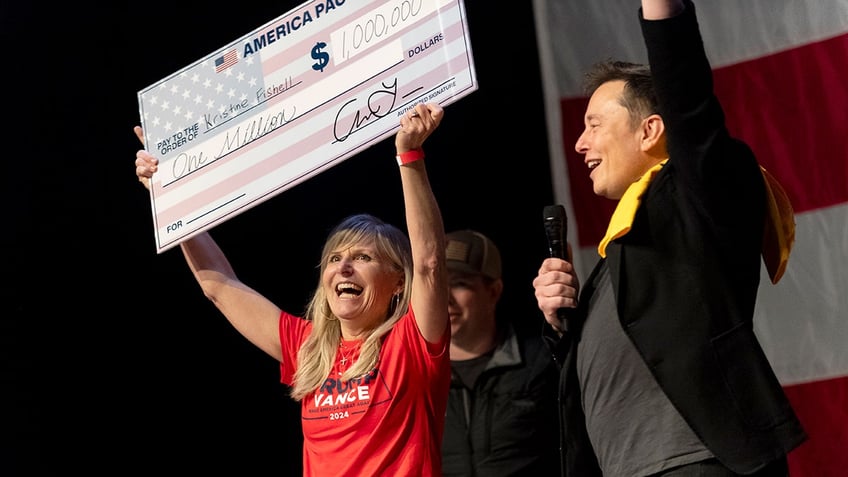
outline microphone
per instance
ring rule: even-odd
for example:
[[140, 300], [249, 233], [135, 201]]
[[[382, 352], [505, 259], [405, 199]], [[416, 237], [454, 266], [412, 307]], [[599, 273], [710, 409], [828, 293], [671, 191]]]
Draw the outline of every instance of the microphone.
[[549, 205], [544, 208], [543, 219], [549, 250], [549, 257], [565, 259], [566, 248], [564, 239], [567, 233], [567, 218], [565, 210], [562, 205]]
[[[567, 248], [565, 238], [567, 234], [567, 216], [563, 205], [549, 205], [544, 208], [543, 215], [543, 221], [549, 249], [549, 256], [553, 258], [567, 259], [566, 254]], [[557, 314], [563, 331], [567, 331], [569, 328], [568, 320], [572, 310], [565, 308], [559, 308]]]

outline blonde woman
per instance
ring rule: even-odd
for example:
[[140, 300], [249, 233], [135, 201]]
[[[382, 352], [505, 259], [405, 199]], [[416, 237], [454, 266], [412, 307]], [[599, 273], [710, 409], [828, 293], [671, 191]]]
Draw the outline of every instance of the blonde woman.
[[[223, 253], [208, 232], [181, 243], [182, 252], [203, 292], [246, 339], [280, 362], [281, 381], [291, 386], [291, 398], [300, 401], [304, 437], [303, 466], [305, 476], [355, 476], [402, 475], [441, 476], [441, 442], [450, 376], [447, 273], [445, 267], [445, 242], [442, 218], [425, 169], [422, 143], [440, 124], [444, 111], [436, 104], [420, 104], [402, 117], [395, 139], [404, 199], [407, 233], [368, 214], [350, 216], [332, 230], [322, 252], [319, 282], [303, 318], [287, 313], [238, 279]], [[159, 161], [142, 149], [136, 155], [136, 174], [147, 188]], [[135, 127], [136, 135], [143, 138], [141, 128]]]

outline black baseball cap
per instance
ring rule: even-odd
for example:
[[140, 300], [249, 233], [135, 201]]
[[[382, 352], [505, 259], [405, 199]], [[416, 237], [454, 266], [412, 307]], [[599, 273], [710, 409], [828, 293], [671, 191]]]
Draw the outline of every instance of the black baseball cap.
[[446, 234], [446, 261], [448, 270], [464, 273], [478, 274], [491, 279], [500, 279], [502, 271], [501, 258], [498, 248], [489, 238], [476, 231], [467, 229], [453, 232]]

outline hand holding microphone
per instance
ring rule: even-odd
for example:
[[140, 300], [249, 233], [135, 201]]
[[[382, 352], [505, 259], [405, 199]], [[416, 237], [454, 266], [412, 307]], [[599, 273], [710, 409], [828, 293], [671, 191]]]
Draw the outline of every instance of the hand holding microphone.
[[[543, 213], [543, 220], [549, 251], [549, 256], [553, 258], [557, 258], [565, 260], [569, 260], [567, 253], [568, 248], [566, 240], [567, 232], [567, 218], [565, 210], [562, 205], [551, 205], [545, 207]], [[553, 323], [550, 323], [559, 331], [563, 332], [569, 330], [569, 322], [573, 313], [574, 308], [560, 307], [557, 311], [557, 317], [559, 321], [559, 326]], [[574, 288], [575, 294], [573, 298], [575, 303], [577, 302], [577, 296], [578, 288], [576, 276], [572, 269], [571, 274], [574, 278], [574, 284], [565, 284]], [[534, 283], [539, 280], [541, 274]]]

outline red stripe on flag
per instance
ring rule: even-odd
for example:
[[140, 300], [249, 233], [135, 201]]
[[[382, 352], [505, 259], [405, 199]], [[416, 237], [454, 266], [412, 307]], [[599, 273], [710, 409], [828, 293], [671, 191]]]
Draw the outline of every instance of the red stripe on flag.
[[729, 131], [750, 144], [761, 164], [782, 183], [792, 203], [796, 213], [818, 209], [848, 202], [848, 149], [846, 145], [846, 127], [848, 123], [848, 90], [843, 83], [848, 76], [848, 33], [827, 40], [805, 45], [714, 71], [716, 93], [725, 109]]
[[844, 477], [848, 471], [848, 422], [848, 377], [839, 378], [783, 387], [792, 406], [809, 436], [809, 440], [788, 455], [791, 476], [825, 477]]

